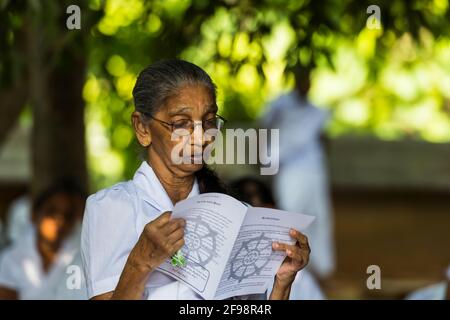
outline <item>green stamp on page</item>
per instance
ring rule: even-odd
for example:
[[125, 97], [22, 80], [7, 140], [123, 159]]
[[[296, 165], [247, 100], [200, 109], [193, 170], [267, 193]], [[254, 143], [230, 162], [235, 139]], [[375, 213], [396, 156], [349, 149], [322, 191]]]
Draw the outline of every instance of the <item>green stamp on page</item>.
[[186, 260], [181, 250], [178, 250], [176, 254], [172, 256], [171, 261], [172, 266], [177, 267], [184, 267], [186, 264]]

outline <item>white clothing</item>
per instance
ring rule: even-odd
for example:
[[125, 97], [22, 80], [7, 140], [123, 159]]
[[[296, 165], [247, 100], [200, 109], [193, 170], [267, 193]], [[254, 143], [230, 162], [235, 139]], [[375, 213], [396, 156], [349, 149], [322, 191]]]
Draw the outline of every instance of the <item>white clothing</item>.
[[413, 292], [406, 297], [406, 300], [444, 300], [446, 296], [447, 286], [449, 284], [445, 281], [435, 284], [431, 285], [424, 288], [419, 289]]
[[85, 300], [87, 297], [85, 288], [83, 285], [85, 281], [81, 278], [78, 282], [80, 287], [68, 287], [67, 282], [71, 274], [67, 273], [69, 265], [79, 269], [79, 271], [76, 276], [82, 277], [81, 266], [81, 257], [79, 248], [80, 238], [80, 228], [77, 228], [72, 234], [63, 244], [57, 255], [56, 259], [48, 272], [44, 272], [41, 258], [37, 248], [36, 234], [35, 229], [25, 235], [5, 250], [0, 257], [0, 286], [15, 290], [18, 294], [19, 299], [32, 300], [48, 299], [49, 300]]
[[[295, 162], [307, 168], [310, 164], [315, 164], [317, 159], [321, 159], [323, 155], [322, 147], [319, 139], [324, 125], [328, 118], [328, 114], [325, 110], [315, 107], [299, 96], [295, 90], [289, 93], [281, 96], [272, 102], [269, 111], [263, 118], [262, 123], [269, 128], [280, 129], [279, 152], [281, 166], [291, 162]], [[278, 146], [270, 146], [273, 148]]]
[[446, 271], [446, 280], [417, 290], [409, 294], [406, 298], [408, 300], [445, 300], [447, 293], [447, 289], [450, 282], [450, 265]]

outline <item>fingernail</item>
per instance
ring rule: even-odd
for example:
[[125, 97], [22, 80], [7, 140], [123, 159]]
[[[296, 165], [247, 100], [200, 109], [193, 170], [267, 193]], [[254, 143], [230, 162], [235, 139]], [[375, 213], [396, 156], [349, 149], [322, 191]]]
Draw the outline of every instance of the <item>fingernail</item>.
[[289, 255], [289, 257], [292, 253], [292, 251], [288, 249], [286, 251], [287, 255]]

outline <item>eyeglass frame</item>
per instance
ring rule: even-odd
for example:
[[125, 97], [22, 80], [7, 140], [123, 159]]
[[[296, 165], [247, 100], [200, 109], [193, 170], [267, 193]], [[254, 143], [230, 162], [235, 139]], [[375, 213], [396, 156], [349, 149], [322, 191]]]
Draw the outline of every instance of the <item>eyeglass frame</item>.
[[[149, 114], [149, 113], [140, 111], [142, 112], [141, 113], [150, 118], [162, 124], [169, 126], [172, 133], [175, 131], [173, 127], [176, 121], [171, 123], [158, 119]], [[225, 125], [226, 124], [228, 120], [221, 116], [217, 114], [214, 115], [216, 116], [214, 116], [217, 122], [217, 119], [221, 119], [223, 121], [223, 125]], [[193, 130], [195, 130], [195, 126], [196, 126], [195, 121], [191, 119], [189, 119], [193, 124]], [[204, 122], [207, 121], [212, 120], [210, 119], [202, 121], [201, 120], [202, 130], [204, 127]]]

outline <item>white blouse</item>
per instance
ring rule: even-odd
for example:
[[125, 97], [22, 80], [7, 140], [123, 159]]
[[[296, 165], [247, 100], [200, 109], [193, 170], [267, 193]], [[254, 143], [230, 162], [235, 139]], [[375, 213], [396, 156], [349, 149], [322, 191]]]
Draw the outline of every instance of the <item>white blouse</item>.
[[[137, 242], [146, 224], [158, 217], [161, 213], [173, 210], [173, 204], [151, 167], [144, 161], [135, 174], [132, 180], [120, 183], [91, 195], [87, 200], [82, 230], [81, 245], [83, 268], [85, 273], [86, 283], [89, 298], [115, 290], [129, 254]], [[195, 292], [185, 285], [158, 271], [153, 271], [149, 277], [144, 294], [145, 299], [202, 299]], [[199, 194], [197, 181], [195, 182], [188, 198]]]
[[[42, 259], [37, 249], [36, 232], [33, 228], [28, 233], [24, 235], [4, 251], [0, 257], [0, 286], [15, 290], [18, 293], [19, 299], [34, 300], [46, 299], [51, 300], [86, 300], [86, 290], [83, 279], [79, 279], [80, 286], [68, 287], [72, 272], [70, 267], [74, 267], [78, 270], [81, 263], [80, 250], [79, 246], [80, 240], [79, 235], [80, 228], [76, 227], [72, 233], [64, 242], [56, 257], [55, 261], [48, 272], [43, 271]], [[79, 270], [74, 276], [83, 276]]]

